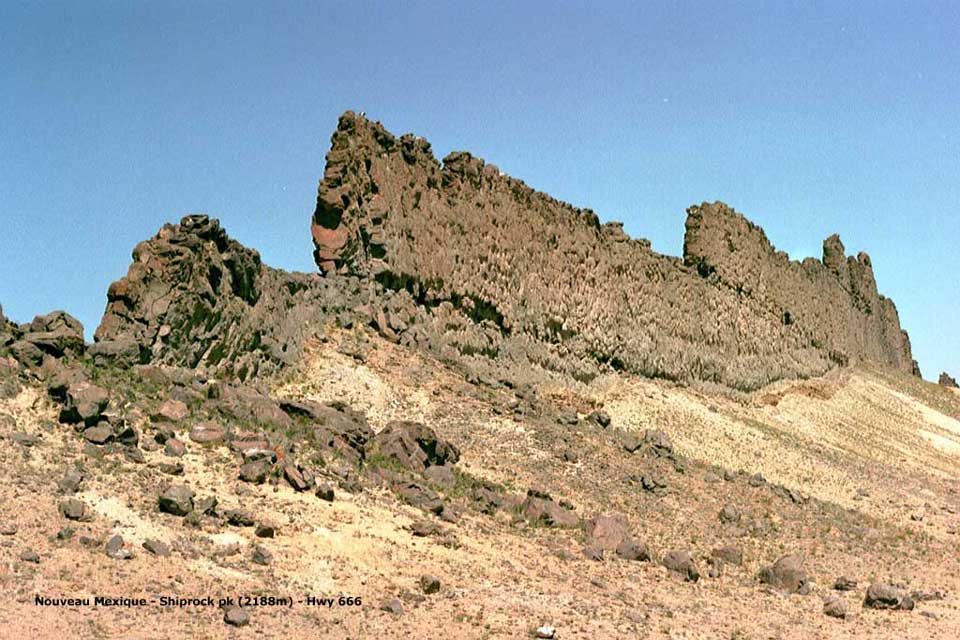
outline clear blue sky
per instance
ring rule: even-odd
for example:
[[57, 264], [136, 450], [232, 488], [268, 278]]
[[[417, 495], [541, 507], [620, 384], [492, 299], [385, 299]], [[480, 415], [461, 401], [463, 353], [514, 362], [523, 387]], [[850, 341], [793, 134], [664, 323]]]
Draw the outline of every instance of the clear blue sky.
[[895, 300], [926, 378], [944, 369], [960, 374], [960, 280], [956, 247], [960, 236], [960, 4], [953, 2], [827, 2], [473, 3], [257, 2], [0, 2], [0, 305], [18, 322], [58, 307], [77, 315], [92, 334], [103, 311], [108, 284], [125, 274], [133, 245], [190, 211], [216, 215], [235, 238], [258, 249], [271, 266], [312, 271], [309, 220], [331, 133], [342, 110], [363, 110], [398, 134], [411, 131], [428, 138], [439, 156], [466, 148], [539, 189], [597, 212], [603, 220], [622, 219], [630, 235], [649, 238], [657, 251], [680, 255], [686, 206], [720, 198], [762, 226], [773, 242], [796, 258], [820, 254], [822, 238], [839, 231], [850, 253], [870, 252], [881, 291]]

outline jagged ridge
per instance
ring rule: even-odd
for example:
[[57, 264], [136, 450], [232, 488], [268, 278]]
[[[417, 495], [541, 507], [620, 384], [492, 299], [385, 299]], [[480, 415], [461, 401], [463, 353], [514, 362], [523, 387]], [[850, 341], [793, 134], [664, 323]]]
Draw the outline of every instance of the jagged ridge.
[[404, 280], [417, 300], [468, 298], [495, 312], [508, 340], [538, 364], [563, 370], [575, 359], [577, 366], [624, 369], [648, 376], [715, 382], [747, 391], [782, 378], [816, 376], [838, 365], [864, 360], [916, 372], [907, 335], [901, 330], [894, 303], [878, 294], [868, 255], [848, 259], [837, 236], [825, 240], [823, 261], [792, 262], [770, 244], [762, 230], [722, 203], [705, 204], [688, 209], [683, 259], [654, 253], [646, 240], [630, 240], [617, 223], [600, 224], [595, 213], [552, 199], [465, 152], [453, 152], [439, 164], [425, 140], [408, 134], [397, 139], [378, 124], [347, 111], [341, 118], [333, 137], [313, 219], [315, 257], [321, 272]]

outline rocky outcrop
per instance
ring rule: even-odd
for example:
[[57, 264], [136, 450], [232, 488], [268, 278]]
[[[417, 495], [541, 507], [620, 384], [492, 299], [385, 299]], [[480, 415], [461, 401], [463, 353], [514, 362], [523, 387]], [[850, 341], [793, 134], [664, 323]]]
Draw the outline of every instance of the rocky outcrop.
[[359, 283], [347, 279], [334, 283], [310, 274], [288, 273], [262, 265], [259, 254], [229, 238], [216, 220], [200, 214], [184, 217], [179, 225], [165, 225], [153, 239], [142, 242], [133, 250], [133, 261], [126, 276], [109, 287], [107, 308], [95, 335], [96, 345], [90, 350], [105, 358], [128, 354], [119, 361], [129, 363], [131, 349], [137, 361], [197, 368], [214, 375], [242, 380], [274, 372], [297, 359], [304, 343], [321, 325], [326, 316], [349, 304], [359, 289]]
[[947, 373], [946, 372], [942, 372], [939, 377], [939, 385], [950, 388], [960, 388], [955, 378], [954, 378]]
[[7, 352], [22, 365], [28, 367], [38, 367], [48, 358], [78, 357], [84, 354], [85, 346], [82, 323], [64, 311], [55, 311], [45, 315], [35, 317], [32, 322], [19, 325], [5, 318], [0, 307], [0, 353]]
[[[625, 370], [647, 376], [713, 382], [748, 391], [777, 379], [817, 375], [839, 365], [865, 360], [914, 371], [909, 341], [892, 302], [878, 294], [870, 260], [866, 253], [850, 258], [837, 235], [825, 240], [823, 260], [793, 261], [773, 247], [761, 229], [722, 203], [704, 204], [688, 209], [683, 259], [653, 253], [648, 242], [628, 238], [618, 223], [601, 224], [595, 213], [552, 199], [466, 152], [454, 152], [438, 163], [427, 141], [411, 135], [395, 137], [378, 124], [347, 111], [339, 121], [320, 186], [312, 225], [316, 262], [322, 273], [370, 277], [431, 310], [446, 306], [483, 330], [457, 345], [462, 354], [525, 359], [549, 369], [587, 376], [606, 370]], [[386, 327], [398, 341], [410, 326]]]

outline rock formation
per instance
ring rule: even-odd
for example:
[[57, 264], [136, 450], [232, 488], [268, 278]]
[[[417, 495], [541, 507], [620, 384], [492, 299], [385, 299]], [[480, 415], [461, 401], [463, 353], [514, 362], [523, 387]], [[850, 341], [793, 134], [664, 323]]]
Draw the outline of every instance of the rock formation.
[[942, 372], [939, 377], [939, 385], [950, 388], [960, 388], [960, 385], [958, 385], [957, 380], [945, 372]]
[[700, 380], [750, 390], [779, 379], [818, 375], [836, 366], [859, 361], [879, 362], [908, 372], [915, 371], [907, 334], [901, 330], [895, 304], [878, 293], [869, 256], [848, 257], [837, 235], [824, 241], [823, 260], [793, 261], [772, 246], [761, 229], [721, 202], [688, 208], [683, 259], [654, 253], [647, 241], [630, 239], [618, 223], [601, 224], [595, 213], [553, 199], [466, 152], [453, 152], [438, 163], [427, 140], [407, 134], [397, 139], [379, 124], [347, 111], [339, 120], [319, 190], [312, 228], [317, 264], [322, 273], [373, 278], [389, 289], [405, 290], [416, 303], [431, 309], [446, 302], [488, 330], [484, 353], [519, 355], [548, 369], [626, 370], [642, 375], [687, 381]]
[[[286, 273], [263, 265], [258, 253], [229, 238], [217, 221], [204, 215], [185, 216], [179, 225], [165, 225], [153, 239], [141, 243], [133, 250], [133, 262], [126, 276], [109, 287], [107, 308], [95, 335], [97, 352], [107, 354], [133, 353], [139, 361], [203, 368], [222, 377], [246, 378], [268, 374], [296, 360], [303, 343], [327, 310], [322, 299], [350, 301], [349, 282], [331, 283], [307, 274]], [[337, 291], [329, 296], [324, 293], [335, 287]]]

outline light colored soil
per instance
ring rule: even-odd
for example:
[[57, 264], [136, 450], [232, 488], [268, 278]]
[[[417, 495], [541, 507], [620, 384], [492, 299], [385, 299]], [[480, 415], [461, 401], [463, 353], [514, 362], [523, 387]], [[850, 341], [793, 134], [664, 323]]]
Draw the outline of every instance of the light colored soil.
[[[673, 548], [692, 550], [704, 575], [709, 549], [729, 543], [743, 547], [744, 567], [726, 567], [723, 577], [687, 584], [655, 563], [587, 560], [581, 531], [528, 526], [505, 511], [488, 517], [452, 499], [463, 514], [456, 523], [439, 523], [456, 544], [411, 536], [408, 526], [425, 515], [376, 487], [355, 495], [340, 491], [332, 504], [281, 485], [250, 486], [236, 480], [237, 459], [225, 449], [188, 445], [183, 479], [201, 496], [216, 495], [225, 508], [242, 508], [279, 526], [276, 539], [255, 540], [252, 528], [193, 529], [156, 509], [157, 494], [170, 479], [151, 466], [166, 459], [162, 451], [148, 453], [145, 466], [114, 457], [88, 459], [78, 437], [55, 421], [55, 407], [33, 388], [0, 403], [0, 526], [17, 526], [16, 534], [0, 536], [0, 636], [7, 638], [524, 638], [541, 623], [557, 627], [559, 638], [960, 638], [957, 574], [960, 446], [960, 395], [887, 372], [865, 368], [834, 372], [819, 380], [776, 384], [748, 398], [711, 394], [663, 382], [619, 377], [565, 387], [544, 375], [540, 394], [583, 410], [600, 403], [614, 420], [608, 431], [583, 422], [577, 427], [502, 410], [514, 395], [508, 390], [474, 386], [438, 362], [367, 335], [363, 364], [337, 350], [343, 341], [357, 336], [333, 334], [328, 343], [311, 345], [305, 362], [274, 389], [276, 396], [345, 401], [365, 413], [376, 430], [395, 419], [423, 420], [462, 449], [461, 469], [518, 493], [537, 486], [573, 503], [580, 517], [619, 511], [658, 557]], [[252, 609], [250, 627], [227, 628], [217, 608], [59, 608], [35, 606], [34, 596], [73, 597], [96, 594], [133, 597], [232, 595], [240, 593], [282, 596], [361, 596], [360, 607]], [[873, 579], [891, 580], [917, 590], [947, 592], [945, 600], [920, 603], [913, 612], [863, 610], [864, 587]], [[781, 595], [758, 584], [757, 571], [788, 551], [802, 554], [814, 585], [811, 596]], [[665, 461], [623, 451], [612, 431], [617, 427], [627, 430], [664, 429], [688, 461], [685, 474]], [[68, 467], [80, 463], [87, 471], [81, 498], [98, 516], [90, 523], [68, 523], [58, 512], [56, 482]], [[859, 579], [858, 589], [841, 595], [853, 616], [844, 622], [824, 616], [822, 598], [840, 574]], [[78, 539], [120, 533], [136, 552], [133, 560], [115, 561]], [[760, 534], [721, 524], [716, 513], [731, 502], [767, 528]], [[766, 487], [750, 487], [746, 475], [758, 472], [769, 481], [807, 493], [812, 500], [799, 506]], [[671, 491], [662, 498], [644, 492], [631, 476], [652, 472], [663, 474]], [[418, 579], [427, 572], [441, 578], [442, 590], [417, 602]], [[145, 538], [164, 540], [175, 549], [170, 558], [154, 558], [140, 547]], [[704, 478], [711, 465], [745, 473], [728, 482], [709, 483]], [[274, 562], [266, 568], [249, 561], [255, 541], [272, 551]], [[8, 439], [14, 430], [40, 434], [41, 443], [28, 449]], [[383, 600], [399, 596], [405, 603], [402, 617], [380, 610]], [[77, 530], [71, 541], [56, 541], [56, 531], [69, 524]], [[40, 554], [39, 565], [18, 560], [28, 546]], [[579, 460], [564, 462], [560, 452], [573, 449]], [[233, 544], [240, 545], [238, 555], [220, 555]]]

